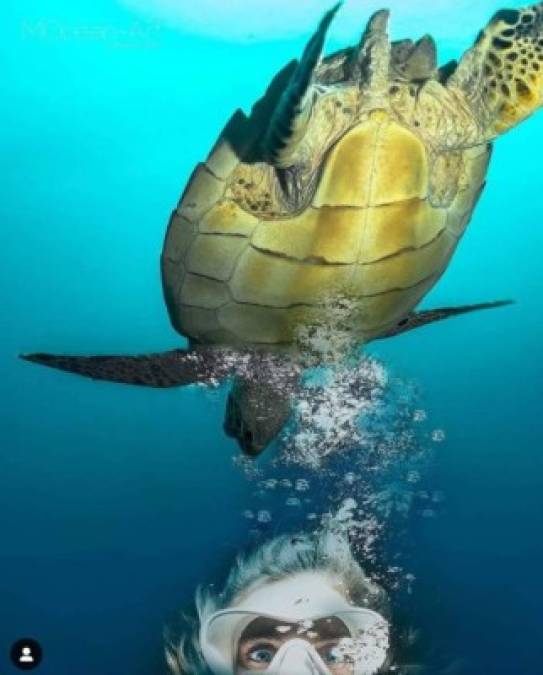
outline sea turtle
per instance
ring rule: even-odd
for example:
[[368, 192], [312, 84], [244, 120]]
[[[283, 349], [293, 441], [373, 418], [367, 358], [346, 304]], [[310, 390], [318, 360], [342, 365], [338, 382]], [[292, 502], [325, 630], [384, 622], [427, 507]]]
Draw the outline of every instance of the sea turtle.
[[358, 45], [321, 58], [326, 32], [339, 6], [326, 13], [299, 61], [291, 62], [277, 74], [249, 117], [237, 110], [204, 163], [196, 168], [170, 220], [161, 261], [164, 294], [174, 329], [189, 339], [189, 348], [151, 355], [78, 357], [34, 354], [23, 358], [94, 378], [162, 388], [234, 377], [227, 407], [226, 428], [248, 454], [258, 454], [277, 433], [289, 415], [289, 397], [299, 377], [299, 329], [322, 322], [334, 300], [347, 300], [353, 309], [348, 316], [348, 330], [361, 343], [393, 335], [448, 316], [501, 303], [418, 312], [413, 309], [442, 275], [469, 221], [484, 185], [493, 140], [539, 108], [543, 89], [543, 3], [520, 10], [499, 10], [461, 61], [437, 67], [435, 43], [431, 37], [390, 43], [387, 33], [388, 11], [373, 14]]

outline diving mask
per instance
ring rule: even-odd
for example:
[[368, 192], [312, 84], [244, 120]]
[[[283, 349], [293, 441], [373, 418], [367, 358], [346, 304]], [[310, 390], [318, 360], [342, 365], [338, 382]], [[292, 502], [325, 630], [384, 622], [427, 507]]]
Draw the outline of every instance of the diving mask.
[[385, 664], [389, 647], [389, 623], [378, 613], [366, 608], [356, 608], [349, 604], [343, 596], [317, 576], [309, 574], [265, 585], [246, 597], [245, 601], [232, 608], [215, 613], [202, 624], [200, 635], [200, 644], [205, 660], [214, 675], [250, 675], [255, 672], [262, 672], [268, 675], [374, 675]]

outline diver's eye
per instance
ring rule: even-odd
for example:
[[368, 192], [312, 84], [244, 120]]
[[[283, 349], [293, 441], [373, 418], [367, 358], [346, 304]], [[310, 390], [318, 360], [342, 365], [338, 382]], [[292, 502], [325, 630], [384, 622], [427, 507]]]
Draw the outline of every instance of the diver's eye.
[[259, 645], [251, 649], [248, 653], [248, 657], [251, 662], [258, 664], [267, 664], [271, 663], [276, 653], [276, 649], [271, 645]]
[[325, 650], [323, 656], [323, 660], [327, 663], [334, 664], [341, 663], [343, 660], [341, 655], [336, 647], [332, 647]]
[[238, 666], [242, 668], [243, 672], [266, 671], [274, 658], [281, 643], [275, 644], [273, 640], [259, 638], [246, 641], [239, 646], [237, 661]]
[[322, 647], [318, 650], [319, 654], [325, 663], [332, 666], [337, 665], [344, 664], [350, 661], [347, 656], [343, 650], [341, 650], [337, 644], [327, 645], [329, 646]]

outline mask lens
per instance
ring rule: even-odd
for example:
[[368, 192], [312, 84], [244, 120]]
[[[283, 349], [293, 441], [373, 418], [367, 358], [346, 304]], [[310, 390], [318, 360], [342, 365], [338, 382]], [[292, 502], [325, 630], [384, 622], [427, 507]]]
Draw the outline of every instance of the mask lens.
[[342, 648], [343, 643], [351, 639], [351, 634], [345, 623], [336, 617], [330, 617], [313, 620], [304, 620], [294, 623], [290, 623], [267, 617], [257, 617], [243, 631], [238, 643], [237, 666], [246, 671], [261, 671], [266, 669], [282, 646], [294, 640], [303, 641], [312, 646], [333, 675], [346, 675], [353, 672], [351, 667], [346, 667], [353, 663], [346, 650]]

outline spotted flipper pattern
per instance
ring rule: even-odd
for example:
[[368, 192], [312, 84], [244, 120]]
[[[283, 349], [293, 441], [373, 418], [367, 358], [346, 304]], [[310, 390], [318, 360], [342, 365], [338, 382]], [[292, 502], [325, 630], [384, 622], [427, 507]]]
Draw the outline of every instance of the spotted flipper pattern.
[[460, 89], [483, 129], [487, 141], [510, 129], [536, 111], [543, 104], [543, 2], [521, 9], [506, 9], [498, 11], [487, 26], [479, 35], [473, 48], [465, 54], [457, 70], [448, 82], [448, 88]]

